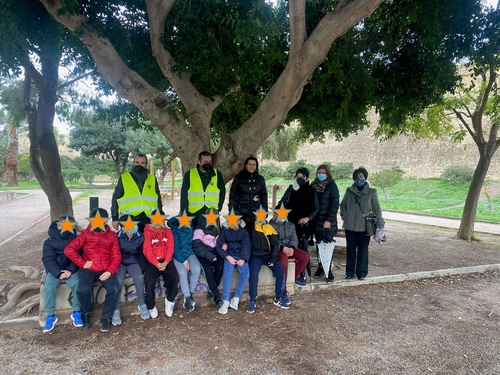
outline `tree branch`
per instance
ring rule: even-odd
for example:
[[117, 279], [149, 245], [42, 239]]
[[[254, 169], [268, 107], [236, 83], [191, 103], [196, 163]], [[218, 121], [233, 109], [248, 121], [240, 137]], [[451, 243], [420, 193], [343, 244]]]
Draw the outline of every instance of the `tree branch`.
[[289, 2], [289, 11], [290, 33], [290, 56], [296, 55], [299, 50], [302, 46], [307, 38], [306, 27], [306, 23], [305, 0], [296, 0]]
[[88, 72], [83, 74], [75, 78], [74, 79], [64, 83], [63, 84], [58, 86], [56, 91], [58, 91], [73, 84], [73, 83], [78, 81], [88, 76], [94, 72], [90, 71]]
[[462, 112], [459, 111], [454, 108], [451, 109], [462, 124], [467, 130], [477, 145], [478, 143], [479, 145], [480, 140], [464, 118]]

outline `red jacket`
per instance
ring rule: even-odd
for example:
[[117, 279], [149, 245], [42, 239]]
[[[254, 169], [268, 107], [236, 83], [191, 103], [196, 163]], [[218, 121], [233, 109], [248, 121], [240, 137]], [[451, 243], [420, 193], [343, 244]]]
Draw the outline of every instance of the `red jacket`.
[[[90, 231], [91, 224], [86, 229], [64, 248], [64, 254], [74, 263], [80, 268], [89, 260], [93, 262], [92, 266], [88, 269], [92, 271], [99, 272], [109, 271], [114, 275], [121, 263], [122, 258], [116, 233], [115, 233], [106, 225], [106, 231], [99, 232], [97, 231]], [[78, 250], [83, 247], [83, 252], [80, 256]]]
[[149, 224], [145, 226], [144, 233], [144, 238], [143, 251], [146, 258], [150, 263], [156, 266], [161, 258], [167, 262], [171, 262], [174, 251], [174, 237], [172, 231], [168, 228], [155, 229]]

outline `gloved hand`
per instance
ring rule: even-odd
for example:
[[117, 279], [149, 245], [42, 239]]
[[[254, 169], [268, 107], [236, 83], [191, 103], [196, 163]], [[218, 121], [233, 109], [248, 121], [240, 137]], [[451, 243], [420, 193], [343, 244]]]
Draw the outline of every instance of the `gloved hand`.
[[386, 235], [383, 228], [377, 228], [376, 231], [375, 236], [375, 240], [377, 244], [384, 244], [386, 241], [387, 240]]

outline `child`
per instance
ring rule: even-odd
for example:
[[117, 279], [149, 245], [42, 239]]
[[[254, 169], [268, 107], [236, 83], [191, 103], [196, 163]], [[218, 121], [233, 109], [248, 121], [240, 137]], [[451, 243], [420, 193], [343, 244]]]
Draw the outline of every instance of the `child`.
[[[144, 290], [144, 278], [142, 269], [139, 264], [139, 255], [142, 251], [142, 246], [144, 241], [144, 237], [138, 230], [138, 225], [136, 224], [133, 229], [124, 230], [123, 221], [132, 220], [130, 215], [123, 215], [120, 219], [120, 230], [117, 234], [119, 244], [122, 257], [122, 261], [117, 272], [117, 277], [121, 292], [126, 273], [133, 279], [137, 295], [138, 305], [142, 320], [150, 319], [150, 315], [145, 303]], [[116, 304], [112, 319], [112, 324], [116, 326], [122, 323], [120, 314], [121, 298], [119, 297]]]
[[275, 293], [276, 297], [273, 304], [287, 310], [290, 304], [288, 300], [283, 300], [284, 290], [284, 268], [278, 260], [279, 246], [279, 239], [278, 234], [271, 224], [256, 223], [254, 231], [252, 235], [252, 255], [249, 262], [250, 274], [249, 290], [250, 300], [247, 312], [254, 313], [256, 306], [256, 302], [258, 283], [258, 277], [262, 265], [266, 265], [271, 269], [272, 273], [275, 278]]
[[222, 277], [224, 266], [224, 260], [217, 252], [215, 248], [219, 234], [219, 230], [215, 225], [206, 226], [207, 221], [205, 217], [201, 216], [198, 223], [198, 227], [195, 229], [193, 237], [193, 249], [198, 259], [204, 270], [205, 277], [208, 284], [209, 290], [207, 298], [214, 300], [216, 305], [220, 307], [222, 304], [222, 299], [218, 288]]
[[[81, 306], [84, 328], [89, 328], [91, 323], [91, 314], [93, 309], [92, 294], [95, 281], [99, 279], [106, 290], [106, 294], [100, 321], [100, 332], [110, 332], [110, 321], [112, 317], [116, 302], [120, 295], [120, 291], [116, 273], [122, 259], [116, 234], [110, 228], [105, 222], [108, 220], [108, 212], [101, 208], [95, 208], [90, 212], [89, 219], [92, 223], [78, 236], [65, 247], [64, 254], [79, 267], [79, 279], [78, 296]], [[82, 253], [78, 253], [80, 249], [84, 249]]]
[[174, 248], [173, 261], [179, 276], [181, 290], [184, 296], [184, 302], [183, 307], [188, 312], [192, 312], [195, 308], [195, 302], [193, 299], [193, 294], [198, 284], [201, 272], [201, 266], [193, 250], [193, 230], [189, 227], [181, 227], [177, 217], [173, 217], [167, 222], [174, 235]]
[[[168, 317], [172, 317], [175, 301], [178, 291], [179, 276], [172, 260], [174, 249], [174, 240], [172, 231], [164, 226], [164, 222], [156, 222], [154, 224], [146, 224], [144, 231], [144, 242], [143, 251], [147, 261], [145, 267], [145, 280], [146, 304], [152, 319], [158, 317], [158, 311], [155, 305], [155, 290], [157, 279], [161, 273], [166, 290], [165, 307], [165, 312]], [[155, 215], [158, 212], [155, 210], [151, 216]]]
[[[229, 307], [238, 310], [239, 301], [249, 278], [249, 272], [248, 261], [250, 257], [250, 238], [247, 230], [241, 227], [242, 220], [238, 219], [235, 225], [230, 225], [229, 228], [223, 228], [216, 243], [216, 249], [219, 255], [224, 258], [223, 285], [223, 302], [221, 306], [218, 310], [219, 314], [227, 314]], [[230, 292], [233, 272], [236, 265], [240, 274], [234, 296], [230, 301]]]
[[61, 215], [58, 220], [51, 223], [48, 230], [49, 238], [44, 241], [43, 246], [42, 261], [45, 268], [46, 276], [44, 287], [44, 296], [45, 306], [44, 310], [47, 315], [46, 321], [42, 331], [47, 332], [51, 331], [59, 319], [54, 315], [57, 289], [62, 279], [72, 289], [72, 300], [73, 312], [71, 316], [74, 327], [83, 327], [82, 315], [80, 311], [80, 303], [77, 295], [78, 285], [78, 267], [69, 259], [64, 254], [64, 248], [77, 236], [74, 228], [76, 224], [74, 217], [67, 215]]

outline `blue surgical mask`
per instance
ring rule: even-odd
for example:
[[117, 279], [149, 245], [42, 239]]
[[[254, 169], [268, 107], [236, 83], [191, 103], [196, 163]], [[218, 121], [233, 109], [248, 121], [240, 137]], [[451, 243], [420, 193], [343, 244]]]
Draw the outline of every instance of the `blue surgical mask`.
[[321, 181], [322, 181], [326, 180], [327, 176], [326, 174], [319, 174], [319, 173], [316, 175], [318, 180]]
[[362, 178], [358, 178], [354, 180], [354, 184], [359, 187], [363, 186], [365, 184], [366, 180]]

